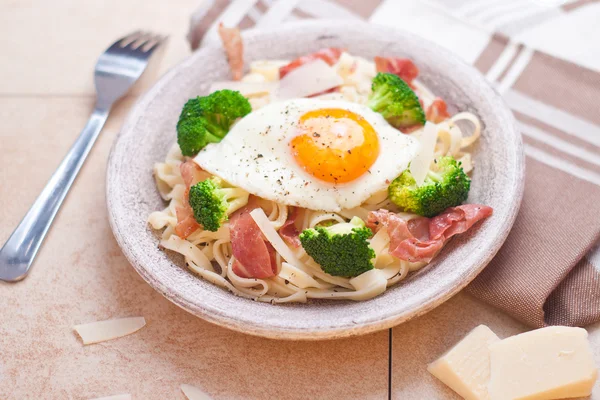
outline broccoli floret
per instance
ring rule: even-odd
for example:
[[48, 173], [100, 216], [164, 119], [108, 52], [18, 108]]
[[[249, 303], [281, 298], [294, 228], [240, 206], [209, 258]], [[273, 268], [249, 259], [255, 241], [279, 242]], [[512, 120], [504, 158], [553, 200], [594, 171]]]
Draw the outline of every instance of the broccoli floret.
[[372, 91], [367, 104], [370, 108], [379, 113], [392, 125], [397, 128], [404, 128], [419, 125], [424, 125], [426, 119], [425, 114], [417, 96], [407, 83], [397, 76], [389, 73], [378, 73], [372, 81]]
[[374, 268], [372, 261], [375, 257], [375, 253], [367, 240], [372, 236], [372, 232], [359, 217], [355, 217], [348, 223], [341, 223], [326, 227], [317, 227], [304, 230], [300, 236], [300, 241], [305, 251], [320, 265], [324, 272], [334, 276], [354, 277]]
[[428, 217], [432, 217], [440, 213], [449, 207], [457, 206], [467, 199], [470, 186], [470, 179], [463, 170], [460, 163], [450, 156], [437, 159], [435, 171], [429, 171], [423, 184], [418, 187], [409, 169], [406, 170], [389, 185], [388, 190], [389, 197], [392, 202], [407, 211]]
[[203, 229], [210, 231], [217, 231], [224, 222], [228, 220], [228, 215], [247, 204], [249, 195], [247, 192], [240, 188], [226, 187], [226, 183], [221, 179], [216, 177], [212, 177], [196, 184], [191, 187], [189, 191], [189, 203], [192, 208], [196, 221], [202, 225]]
[[217, 143], [222, 140], [222, 136], [218, 136], [213, 134], [203, 118], [185, 118], [180, 120], [177, 126], [177, 141], [183, 155], [188, 156], [193, 156], [196, 154], [209, 143]]
[[251, 107], [249, 101], [237, 91], [221, 90], [204, 97], [198, 97], [188, 100], [181, 112], [177, 125], [178, 143], [184, 156], [193, 156], [209, 143], [216, 143], [221, 141], [235, 121], [251, 112]]

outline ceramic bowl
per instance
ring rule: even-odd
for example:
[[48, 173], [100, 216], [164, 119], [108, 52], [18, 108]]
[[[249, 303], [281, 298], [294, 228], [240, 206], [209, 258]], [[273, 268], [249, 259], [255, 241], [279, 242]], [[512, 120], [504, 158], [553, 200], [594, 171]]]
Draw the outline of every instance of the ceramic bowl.
[[327, 47], [341, 47], [356, 55], [371, 58], [378, 55], [411, 58], [420, 69], [419, 79], [448, 103], [451, 112], [469, 111], [479, 116], [484, 126], [483, 134], [473, 150], [475, 163], [468, 202], [485, 204], [494, 208], [494, 214], [470, 231], [453, 239], [432, 263], [375, 298], [362, 302], [322, 300], [313, 300], [305, 304], [272, 305], [241, 298], [196, 276], [186, 268], [182, 258], [158, 247], [159, 235], [146, 224], [149, 213], [164, 208], [152, 176], [152, 165], [164, 159], [167, 151], [176, 139], [175, 125], [183, 104], [191, 97], [206, 94], [211, 82], [229, 79], [229, 69], [223, 49], [218, 44], [206, 45], [168, 72], [139, 101], [129, 115], [111, 152], [107, 175], [107, 198], [110, 222], [116, 239], [132, 265], [149, 284], [171, 301], [193, 314], [213, 323], [245, 333], [280, 339], [329, 339], [369, 333], [394, 326], [426, 312], [441, 304], [468, 284], [489, 262], [504, 242], [516, 217], [523, 191], [524, 163], [521, 138], [512, 115], [500, 96], [475, 69], [440, 47], [406, 32], [355, 22], [310, 21], [291, 24], [272, 30], [249, 31], [243, 34], [246, 64], [257, 59], [290, 59]]

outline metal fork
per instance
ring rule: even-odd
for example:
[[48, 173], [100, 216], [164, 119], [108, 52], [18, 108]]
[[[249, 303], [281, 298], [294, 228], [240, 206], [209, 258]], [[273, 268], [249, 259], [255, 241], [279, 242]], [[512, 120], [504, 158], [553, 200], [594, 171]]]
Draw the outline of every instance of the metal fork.
[[25, 216], [0, 251], [0, 280], [12, 282], [19, 281], [26, 276], [44, 238], [65, 197], [106, 121], [112, 105], [128, 91], [143, 73], [153, 52], [166, 38], [152, 33], [137, 31], [117, 41], [100, 56], [95, 67], [95, 83], [97, 94], [96, 105], [88, 122], [60, 165]]

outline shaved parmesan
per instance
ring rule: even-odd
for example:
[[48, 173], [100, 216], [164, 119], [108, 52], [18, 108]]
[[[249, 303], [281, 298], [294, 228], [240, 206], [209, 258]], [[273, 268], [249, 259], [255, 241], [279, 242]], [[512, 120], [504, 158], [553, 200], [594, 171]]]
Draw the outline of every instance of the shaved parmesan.
[[423, 110], [427, 109], [433, 102], [435, 95], [424, 85], [416, 78], [412, 83], [415, 88], [415, 91], [421, 101], [423, 101]]
[[118, 394], [120, 395], [116, 395], [92, 399], [90, 400], [131, 400], [132, 398], [130, 394]]
[[187, 398], [189, 400], [211, 400], [211, 397], [209, 396], [204, 392], [198, 388], [194, 386], [185, 384], [182, 384], [180, 387], [181, 390]]
[[285, 60], [267, 60], [265, 61], [255, 61], [250, 63], [250, 69], [251, 73], [256, 74], [260, 74], [268, 81], [275, 81], [279, 80], [279, 68], [289, 64], [289, 61]]
[[433, 160], [435, 147], [437, 140], [437, 126], [430, 122], [426, 122], [419, 141], [421, 146], [418, 154], [412, 159], [410, 166], [410, 171], [418, 186], [422, 185], [430, 168], [431, 163]]
[[370, 240], [370, 245], [378, 256], [382, 253], [384, 248], [389, 244], [390, 238], [388, 234], [387, 229], [380, 229]]
[[281, 79], [279, 88], [277, 91], [277, 98], [281, 100], [306, 97], [312, 95], [320, 93], [339, 86], [343, 83], [343, 79], [336, 73], [335, 69], [331, 67], [320, 58], [314, 61], [303, 65], [291, 71]]
[[94, 322], [86, 324], [76, 325], [73, 328], [81, 338], [84, 345], [102, 342], [114, 339], [134, 333], [146, 325], [145, 317], [132, 317], [130, 318], [126, 318]]
[[264, 76], [260, 74], [250, 73], [246, 75], [241, 79], [241, 82], [254, 83], [259, 83], [266, 82], [266, 80]]
[[302, 263], [294, 254], [279, 235], [266, 215], [261, 208], [258, 208], [249, 213], [254, 220], [259, 228], [267, 239], [275, 249], [286, 261], [294, 266], [301, 268]]
[[250, 97], [270, 95], [276, 90], [279, 84], [278, 82], [253, 82], [231, 81], [222, 81], [220, 82], [216, 82], [211, 85], [209, 90], [211, 93], [218, 90], [222, 90], [226, 89], [240, 92], [243, 96]]
[[346, 218], [350, 219], [356, 216], [364, 220], [368, 219], [369, 210], [365, 208], [359, 206], [351, 209], [344, 209], [339, 212], [339, 214]]

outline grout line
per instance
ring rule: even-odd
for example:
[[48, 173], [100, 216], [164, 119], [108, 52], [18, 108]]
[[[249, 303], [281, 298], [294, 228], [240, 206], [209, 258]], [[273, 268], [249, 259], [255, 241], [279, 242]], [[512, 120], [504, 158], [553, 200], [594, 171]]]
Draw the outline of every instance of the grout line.
[[391, 400], [392, 396], [392, 360], [393, 348], [392, 344], [393, 336], [392, 337], [393, 328], [389, 328], [389, 332], [388, 341], [389, 345], [388, 362], [388, 400]]
[[41, 93], [0, 93], [0, 98], [19, 98], [17, 97], [26, 98], [92, 98], [97, 95], [94, 93], [71, 93], [63, 94]]

